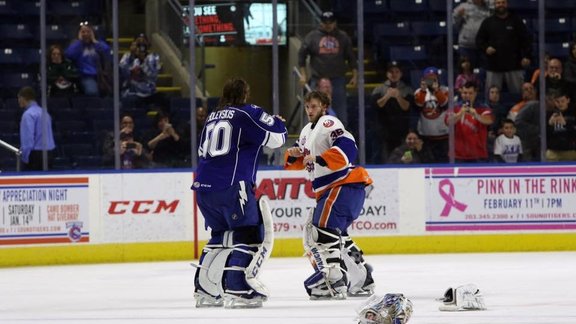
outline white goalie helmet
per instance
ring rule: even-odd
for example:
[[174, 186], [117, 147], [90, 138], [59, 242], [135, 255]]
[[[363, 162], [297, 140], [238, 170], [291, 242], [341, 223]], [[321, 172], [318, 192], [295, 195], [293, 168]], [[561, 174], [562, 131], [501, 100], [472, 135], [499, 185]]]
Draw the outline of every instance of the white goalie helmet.
[[396, 293], [392, 293], [382, 296], [374, 295], [367, 299], [357, 310], [358, 315], [357, 319], [359, 324], [403, 324], [407, 323], [412, 314], [413, 308], [412, 302], [402, 294]]

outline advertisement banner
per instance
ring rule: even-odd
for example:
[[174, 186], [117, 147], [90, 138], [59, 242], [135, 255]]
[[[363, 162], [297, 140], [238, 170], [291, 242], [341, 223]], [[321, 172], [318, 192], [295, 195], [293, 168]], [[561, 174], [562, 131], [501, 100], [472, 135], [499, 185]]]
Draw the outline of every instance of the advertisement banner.
[[99, 242], [146, 242], [179, 241], [191, 240], [193, 233], [190, 229], [193, 221], [193, 193], [190, 187], [193, 181], [192, 173], [132, 173], [101, 175], [102, 198], [101, 203], [102, 219], [101, 232], [99, 236]]
[[573, 197], [576, 193], [576, 167], [563, 165], [553, 166], [483, 167], [451, 168], [433, 168], [425, 170], [427, 197], [427, 212], [426, 231], [488, 231], [523, 230], [576, 230], [576, 201]]
[[[276, 237], [285, 238], [291, 238], [302, 237], [303, 226], [308, 218], [311, 208], [315, 207], [315, 196], [305, 171], [262, 170], [258, 172], [256, 193], [258, 198], [262, 195], [266, 195], [270, 200], [271, 211], [274, 221], [274, 226]], [[367, 196], [362, 210], [359, 217], [349, 228], [349, 234], [353, 236], [372, 236], [398, 232], [399, 209], [398, 204], [398, 174], [397, 170], [386, 169], [382, 170], [368, 169], [368, 172], [374, 181], [374, 186], [367, 189]]]
[[89, 177], [42, 177], [40, 178], [0, 178], [0, 195], [1, 199], [0, 216], [0, 245], [15, 245], [89, 242], [90, 238], [89, 217]]

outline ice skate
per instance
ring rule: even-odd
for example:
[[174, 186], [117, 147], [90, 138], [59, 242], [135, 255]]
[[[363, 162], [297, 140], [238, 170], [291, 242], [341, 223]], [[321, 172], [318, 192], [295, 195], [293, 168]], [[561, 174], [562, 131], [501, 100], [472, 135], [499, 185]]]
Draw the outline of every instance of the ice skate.
[[194, 293], [194, 297], [196, 301], [196, 307], [199, 308], [217, 307], [221, 307], [225, 304], [222, 298], [218, 296], [216, 297], [199, 290]]
[[347, 288], [346, 283], [346, 279], [342, 278], [336, 282], [332, 283], [323, 282], [316, 287], [310, 288], [310, 300], [327, 300], [331, 299], [338, 300], [346, 299], [346, 294]]
[[224, 307], [227, 308], [259, 308], [263, 306], [263, 302], [267, 301], [267, 296], [258, 295], [254, 295], [249, 297], [244, 295], [224, 294]]

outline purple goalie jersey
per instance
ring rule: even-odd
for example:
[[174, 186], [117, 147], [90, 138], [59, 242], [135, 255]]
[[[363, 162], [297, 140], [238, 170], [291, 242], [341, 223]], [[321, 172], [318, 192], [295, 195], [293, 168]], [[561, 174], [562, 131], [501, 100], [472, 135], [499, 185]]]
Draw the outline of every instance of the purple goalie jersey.
[[285, 143], [287, 130], [283, 121], [266, 113], [262, 108], [251, 104], [247, 104], [237, 107], [229, 107], [210, 113], [203, 129], [198, 150], [198, 154], [200, 158], [195, 180], [191, 189], [205, 191], [221, 190], [241, 181], [245, 181], [249, 184], [255, 183], [259, 158], [263, 147], [278, 148]]

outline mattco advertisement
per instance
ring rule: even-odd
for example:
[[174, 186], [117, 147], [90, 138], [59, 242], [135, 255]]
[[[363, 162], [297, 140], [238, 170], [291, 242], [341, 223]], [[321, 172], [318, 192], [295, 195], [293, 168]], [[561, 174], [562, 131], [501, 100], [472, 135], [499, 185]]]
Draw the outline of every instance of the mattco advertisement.
[[[303, 171], [259, 171], [258, 176], [256, 193], [258, 197], [265, 195], [270, 199], [271, 212], [274, 220], [274, 226], [276, 237], [301, 237], [303, 227], [309, 216], [310, 210], [315, 207], [315, 195], [312, 189], [311, 183], [307, 178], [307, 173]], [[381, 170], [369, 169], [368, 171], [374, 182], [373, 187], [367, 188], [367, 194], [364, 206], [359, 217], [351, 226], [349, 233], [354, 236], [372, 236], [398, 232], [398, 222], [399, 218], [397, 189], [398, 185], [398, 173], [394, 170]]]

